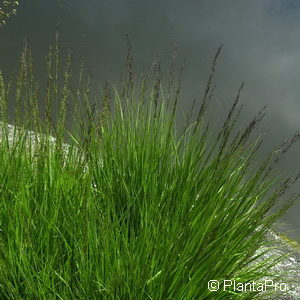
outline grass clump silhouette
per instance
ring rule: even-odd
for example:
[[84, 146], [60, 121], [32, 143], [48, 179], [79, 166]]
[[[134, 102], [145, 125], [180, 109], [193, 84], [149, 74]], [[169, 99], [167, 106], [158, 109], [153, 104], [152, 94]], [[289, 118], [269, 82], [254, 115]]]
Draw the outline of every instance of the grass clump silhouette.
[[[76, 90], [72, 88], [70, 55], [60, 82], [58, 35], [48, 57], [48, 78], [45, 106], [40, 107], [37, 85], [33, 77], [30, 48], [25, 44], [16, 84], [11, 84], [0, 77], [0, 108], [3, 131], [0, 156], [0, 299], [238, 299], [250, 299], [261, 294], [257, 291], [241, 293], [232, 289], [211, 293], [207, 287], [209, 280], [235, 279], [241, 282], [259, 281], [270, 274], [270, 269], [280, 258], [261, 261], [257, 250], [262, 246], [268, 246], [264, 236], [273, 223], [293, 204], [296, 196], [283, 201], [282, 195], [297, 178], [280, 182], [279, 178], [270, 177], [271, 168], [297, 139], [297, 135], [274, 150], [256, 170], [251, 172], [261, 140], [249, 141], [249, 136], [262, 117], [261, 111], [244, 130], [232, 136], [240, 111], [238, 106], [240, 90], [222, 128], [213, 142], [208, 141], [209, 130], [205, 122], [205, 111], [213, 93], [212, 85], [216, 62], [221, 50], [217, 51], [204, 95], [195, 116], [196, 120], [192, 121], [195, 101], [181, 133], [176, 131], [175, 120], [183, 67], [176, 78], [173, 62], [168, 82], [163, 89], [159, 62], [135, 84], [130, 43], [127, 59], [127, 76], [123, 79], [121, 87], [112, 91], [107, 82], [102, 96], [100, 113], [90, 102], [90, 79], [86, 79], [82, 68]], [[14, 139], [10, 142], [6, 124], [9, 120], [7, 114], [8, 98], [14, 85], [16, 102]], [[37, 135], [29, 138], [27, 131], [21, 128], [32, 129]], [[56, 143], [49, 142], [48, 135], [56, 137]], [[176, 80], [176, 92], [171, 88]], [[71, 145], [65, 149], [65, 140]]]

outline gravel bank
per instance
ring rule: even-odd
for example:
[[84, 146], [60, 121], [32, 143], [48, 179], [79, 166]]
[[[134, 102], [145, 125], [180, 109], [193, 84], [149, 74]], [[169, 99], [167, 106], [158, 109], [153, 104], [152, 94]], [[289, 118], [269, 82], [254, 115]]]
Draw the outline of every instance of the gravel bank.
[[289, 243], [285, 241], [276, 233], [272, 231], [269, 231], [266, 237], [268, 241], [275, 242], [274, 247], [268, 254], [263, 256], [262, 259], [267, 259], [271, 256], [288, 255], [285, 259], [279, 262], [276, 266], [272, 268], [272, 271], [280, 276], [281, 280], [277, 283], [282, 283], [286, 284], [286, 290], [283, 292], [277, 291], [276, 296], [268, 297], [266, 296], [262, 299], [279, 300], [300, 300], [300, 251]]

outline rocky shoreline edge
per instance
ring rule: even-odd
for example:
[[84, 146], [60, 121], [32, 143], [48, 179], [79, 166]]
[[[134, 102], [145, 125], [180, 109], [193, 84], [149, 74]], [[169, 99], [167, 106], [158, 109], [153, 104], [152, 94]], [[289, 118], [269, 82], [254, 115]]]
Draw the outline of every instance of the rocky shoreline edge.
[[[300, 299], [300, 250], [294, 245], [299, 244], [295, 241], [293, 241], [293, 244], [289, 242], [281, 237], [282, 234], [271, 230], [269, 230], [266, 235], [266, 240], [272, 243], [272, 247], [268, 253], [263, 255], [261, 259], [264, 260], [274, 256], [278, 257], [279, 256], [286, 255], [286, 257], [279, 262], [273, 267], [272, 266], [271, 271], [277, 275], [279, 279], [277, 283], [283, 283], [286, 288], [284, 291], [279, 291], [277, 290], [275, 294], [271, 296], [263, 296], [262, 299], [279, 300], [293, 300]], [[260, 251], [264, 249], [258, 250]]]

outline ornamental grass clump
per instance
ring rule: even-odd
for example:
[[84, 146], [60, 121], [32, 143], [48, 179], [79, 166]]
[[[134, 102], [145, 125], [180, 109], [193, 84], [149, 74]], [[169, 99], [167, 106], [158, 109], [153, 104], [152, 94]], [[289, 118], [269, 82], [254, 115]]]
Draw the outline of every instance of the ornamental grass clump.
[[[82, 68], [77, 89], [72, 88], [71, 61], [69, 56], [65, 70], [59, 73], [58, 36], [48, 56], [48, 78], [46, 98], [40, 96], [33, 76], [29, 46], [24, 48], [15, 93], [17, 103], [14, 124], [16, 129], [13, 141], [8, 140], [7, 124], [7, 100], [12, 96], [11, 85], [1, 75], [0, 88], [2, 135], [0, 151], [0, 299], [197, 299], [251, 299], [262, 294], [258, 291], [241, 292], [231, 289], [223, 290], [222, 280], [236, 280], [240, 282], [259, 282], [267, 276], [276, 276], [269, 269], [282, 257], [272, 257], [268, 260], [260, 260], [261, 256], [269, 250], [265, 235], [272, 225], [293, 203], [297, 196], [284, 199], [283, 194], [297, 178], [282, 181], [271, 176], [274, 163], [282, 158], [289, 146], [297, 140], [297, 135], [272, 151], [263, 163], [256, 165], [256, 154], [261, 144], [260, 137], [251, 142], [249, 137], [263, 115], [262, 110], [245, 129], [239, 132], [235, 130], [240, 111], [239, 106], [240, 90], [218, 135], [212, 138], [205, 117], [207, 107], [213, 96], [212, 83], [220, 47], [214, 59], [211, 73], [202, 100], [194, 104], [181, 131], [176, 128], [176, 117], [183, 66], [176, 80], [173, 62], [168, 81], [164, 87], [159, 62], [136, 83], [132, 67], [132, 55], [130, 50], [127, 59], [127, 76], [119, 87], [106, 84], [100, 102], [92, 105], [90, 82]], [[217, 280], [221, 283], [219, 292], [208, 291], [209, 280]], [[26, 129], [36, 132], [34, 138], [29, 138]], [[50, 142], [49, 135], [55, 137], [55, 142]]]

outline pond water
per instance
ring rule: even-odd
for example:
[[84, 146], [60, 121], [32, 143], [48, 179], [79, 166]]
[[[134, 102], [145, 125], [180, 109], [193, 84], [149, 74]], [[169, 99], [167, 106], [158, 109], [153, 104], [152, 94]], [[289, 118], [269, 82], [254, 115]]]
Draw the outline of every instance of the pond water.
[[[180, 111], [187, 111], [196, 95], [203, 93], [217, 47], [223, 42], [223, 47], [216, 74], [216, 97], [213, 109], [221, 121], [232, 102], [242, 81], [246, 81], [242, 96], [244, 111], [241, 116], [241, 122], [249, 122], [263, 105], [267, 105], [267, 115], [257, 131], [263, 133], [265, 141], [261, 151], [265, 153], [292, 135], [300, 126], [299, 76], [300, 70], [299, 39], [295, 38], [299, 32], [300, 3], [293, 6], [284, 5], [284, 1], [230, 1], [230, 4], [210, 1], [195, 1], [183, 2], [167, 0], [140, 1], [136, 0], [126, 1], [115, 0], [107, 1], [92, 0], [86, 1], [73, 0], [31, 1], [21, 1], [16, 15], [10, 18], [0, 31], [0, 69], [6, 74], [12, 74], [16, 68], [24, 38], [28, 38], [32, 46], [35, 71], [41, 82], [45, 82], [46, 56], [57, 26], [61, 31], [62, 46], [64, 50], [70, 49], [74, 59], [74, 72], [78, 71], [82, 60], [92, 73], [94, 82], [100, 87], [107, 80], [118, 81], [123, 69], [127, 46], [125, 36], [127, 32], [132, 42], [134, 57], [134, 66], [138, 72], [147, 67], [160, 51], [163, 60], [168, 64], [171, 60], [174, 44], [178, 45], [178, 61], [179, 65], [186, 57], [187, 65], [183, 82], [182, 97], [186, 100], [180, 104]], [[279, 228], [289, 230], [289, 235], [300, 241], [300, 205], [295, 205], [280, 222]], [[300, 170], [299, 156], [300, 146], [294, 145], [287, 158], [278, 166], [278, 170], [284, 172], [289, 176]], [[300, 184], [294, 186], [294, 191], [300, 191]], [[257, 158], [262, 159], [263, 155]]]

